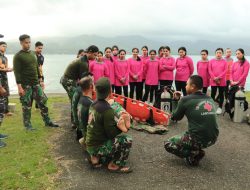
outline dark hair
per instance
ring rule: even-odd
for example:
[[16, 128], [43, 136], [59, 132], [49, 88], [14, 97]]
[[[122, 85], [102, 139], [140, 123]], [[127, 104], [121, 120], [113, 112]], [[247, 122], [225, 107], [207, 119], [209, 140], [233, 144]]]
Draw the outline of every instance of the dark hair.
[[106, 47], [104, 51], [105, 53], [106, 51], [106, 50], [110, 49], [112, 52], [112, 48], [110, 47]]
[[143, 48], [147, 49], [148, 52], [148, 47], [147, 46], [143, 46], [141, 49], [142, 51]]
[[243, 55], [242, 59], [239, 61], [241, 62], [241, 66], [245, 63], [246, 59], [245, 58], [245, 53], [243, 49], [241, 48], [240, 48], [235, 51], [240, 51]]
[[118, 51], [119, 49], [117, 45], [112, 46], [112, 50], [111, 48], [112, 51], [116, 48]]
[[119, 55], [121, 52], [125, 52], [126, 55], [126, 51], [123, 49], [119, 50], [118, 53]]
[[166, 46], [162, 49], [167, 49], [170, 53], [171, 51], [171, 50], [169, 46]]
[[[104, 51], [105, 53], [106, 51], [106, 50], [110, 49], [112, 52], [112, 48], [110, 47], [106, 47]], [[113, 58], [111, 57], [110, 56], [110, 61], [113, 62]]]
[[88, 53], [95, 53], [99, 51], [98, 47], [94, 45], [92, 45], [90, 46], [86, 49], [87, 54]]
[[103, 56], [103, 52], [102, 51], [98, 51], [98, 54], [102, 54]]
[[1, 40], [0, 45], [4, 45], [2, 44], [7, 45], [7, 43], [3, 41], [2, 42]]
[[164, 49], [164, 46], [162, 46], [158, 49], [158, 53], [160, 53], [160, 51]]
[[78, 56], [79, 55], [85, 51], [82, 49], [81, 48], [78, 52]]
[[25, 40], [26, 39], [30, 38], [30, 36], [26, 34], [22, 34], [24, 35], [20, 35], [19, 40], [21, 42]]
[[185, 47], [180, 47], [178, 50], [178, 54], [180, 50], [181, 52], [181, 50], [185, 52], [185, 57], [187, 55], [187, 51]]
[[93, 81], [92, 77], [88, 76], [83, 77], [79, 82], [79, 85], [83, 91], [90, 89], [91, 85], [93, 85]]
[[218, 48], [214, 51], [217, 52], [218, 51], [222, 51], [223, 54], [224, 52], [223, 48]]
[[[139, 49], [138, 48], [134, 48], [133, 47], [132, 52], [135, 50], [137, 50], [139, 54]], [[141, 59], [138, 55], [136, 59], [137, 61], [141, 61]]]
[[203, 80], [201, 76], [197, 75], [193, 75], [189, 78], [190, 80], [190, 84], [191, 84], [195, 85], [198, 90], [202, 89], [203, 87]]
[[156, 55], [156, 50], [152, 49], [154, 50], [150, 50], [149, 54], [151, 54], [153, 51]]
[[202, 49], [200, 53], [205, 52], [208, 56], [208, 50], [204, 49], [203, 50]]
[[43, 46], [43, 43], [39, 41], [35, 43], [35, 47], [42, 46]]

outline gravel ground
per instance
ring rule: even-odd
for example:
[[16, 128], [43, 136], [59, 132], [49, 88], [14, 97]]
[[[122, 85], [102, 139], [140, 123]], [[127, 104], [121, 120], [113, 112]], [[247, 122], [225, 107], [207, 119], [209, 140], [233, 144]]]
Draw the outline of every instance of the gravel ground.
[[250, 190], [250, 126], [246, 124], [236, 124], [231, 122], [228, 116], [219, 116], [218, 119], [220, 130], [219, 138], [216, 144], [206, 149], [206, 155], [198, 167], [188, 167], [183, 160], [167, 153], [164, 149], [163, 142], [170, 137], [183, 132], [186, 130], [187, 120], [184, 119], [176, 124], [169, 126], [169, 132], [165, 135], [158, 135], [130, 130], [129, 134], [133, 136], [133, 144], [129, 159], [130, 163], [133, 167], [133, 172], [129, 174], [117, 174], [109, 173], [106, 169], [94, 170], [90, 168], [86, 160], [86, 157], [81, 149], [79, 144], [75, 139], [75, 132], [70, 130], [69, 113], [69, 106], [61, 103], [53, 106], [62, 110], [62, 115], [58, 119], [61, 127], [50, 142], [54, 144], [53, 153], [60, 169], [60, 171], [56, 178], [60, 185], [59, 189], [70, 189], [74, 190], [83, 189], [120, 189], [132, 190], [143, 189], [192, 189], [196, 190], [207, 189], [228, 189]]

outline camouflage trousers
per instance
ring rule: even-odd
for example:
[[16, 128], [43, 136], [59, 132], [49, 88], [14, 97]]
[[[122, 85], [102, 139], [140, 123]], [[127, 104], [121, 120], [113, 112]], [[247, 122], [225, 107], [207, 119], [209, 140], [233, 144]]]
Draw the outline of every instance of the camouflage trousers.
[[48, 107], [46, 106], [47, 98], [43, 91], [41, 86], [38, 84], [39, 85], [30, 86], [26, 86], [24, 87], [25, 95], [20, 97], [20, 101], [22, 105], [23, 116], [23, 120], [24, 126], [28, 128], [31, 127], [32, 127], [30, 119], [31, 119], [31, 112], [32, 104], [32, 100], [35, 100], [38, 105], [38, 106], [41, 111], [41, 115], [45, 124], [46, 125], [50, 123], [51, 121], [49, 117], [48, 111]]
[[202, 149], [207, 147], [207, 145], [202, 145], [202, 143], [198, 142], [196, 138], [192, 137], [189, 133], [186, 132], [186, 133], [172, 137], [165, 142], [165, 147], [166, 151], [171, 153], [181, 158], [184, 158], [193, 157], [199, 154]]
[[127, 135], [120, 135], [111, 140], [106, 141], [103, 145], [97, 148], [87, 148], [88, 153], [92, 156], [95, 156], [99, 158], [100, 159], [100, 163], [103, 164], [109, 163], [111, 161], [115, 164], [119, 166], [125, 166], [127, 163], [128, 158], [131, 146], [132, 146], [132, 137]]
[[5, 98], [4, 97], [0, 97], [0, 126], [2, 124], [4, 116], [5, 110]]
[[[66, 91], [68, 95], [70, 101], [71, 107], [71, 111], [72, 109], [72, 100], [77, 87], [77, 84], [75, 80], [69, 79], [63, 76], [64, 77], [61, 77], [60, 83], [61, 83], [63, 87]], [[75, 125], [77, 125], [74, 122], [74, 117], [72, 113], [72, 110], [71, 112], [71, 123]]]
[[72, 122], [74, 124], [78, 127], [79, 127], [78, 110], [78, 103], [80, 99], [82, 92], [81, 87], [77, 87], [77, 89], [76, 87], [72, 98], [72, 104], [71, 108], [72, 118], [73, 119]]

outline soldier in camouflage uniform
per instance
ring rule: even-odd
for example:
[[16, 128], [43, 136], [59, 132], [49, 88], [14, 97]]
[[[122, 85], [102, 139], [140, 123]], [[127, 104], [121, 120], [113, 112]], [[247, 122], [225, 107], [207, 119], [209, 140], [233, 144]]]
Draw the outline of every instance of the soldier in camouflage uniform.
[[109, 103], [107, 101], [108, 97], [111, 93], [111, 87], [110, 82], [108, 78], [103, 77], [98, 80], [96, 84], [97, 100], [91, 106], [89, 112], [88, 124], [87, 129], [86, 142], [87, 150], [90, 156], [90, 162], [94, 168], [100, 167], [104, 164], [108, 163], [108, 170], [112, 172], [127, 173], [131, 172], [132, 170], [128, 165], [127, 167], [127, 162], [131, 146], [132, 146], [132, 138], [128, 135], [122, 134], [121, 130], [117, 127], [117, 123], [115, 120], [115, 114]]
[[[0, 127], [3, 121], [5, 110], [5, 100], [4, 95], [6, 94], [6, 90], [3, 88], [2, 83], [3, 78], [1, 72], [0, 75]], [[9, 136], [2, 134], [0, 134], [0, 147], [1, 148], [6, 146], [6, 142], [5, 144], [2, 140], [1, 142], [2, 139], [5, 139]]]
[[[87, 52], [84, 56], [77, 59], [71, 62], [66, 69], [66, 70], [60, 81], [63, 87], [66, 91], [70, 100], [71, 105], [71, 109], [72, 111], [72, 99], [76, 89], [78, 85], [78, 83], [83, 76], [83, 75], [89, 71], [89, 60], [94, 60], [97, 55], [97, 53], [99, 50], [97, 46], [91, 45], [93, 46], [88, 47], [86, 51]], [[71, 111], [71, 117], [72, 128], [77, 128], [77, 121], [75, 121]]]
[[36, 101], [41, 111], [41, 115], [46, 126], [51, 127], [58, 127], [58, 125], [54, 124], [51, 120], [48, 113], [48, 107], [46, 106], [47, 98], [44, 93], [42, 87], [44, 85], [38, 67], [36, 56], [34, 52], [30, 51], [30, 36], [24, 34], [19, 37], [20, 42], [22, 47], [22, 50], [15, 54], [13, 61], [14, 71], [18, 88], [18, 92], [20, 96], [20, 102], [22, 103], [23, 117], [23, 121], [24, 125], [27, 130], [34, 130], [31, 124], [31, 116], [32, 98]]
[[13, 70], [13, 69], [8, 67], [8, 60], [6, 56], [4, 54], [6, 51], [7, 46], [6, 42], [2, 42], [4, 41], [0, 42], [0, 72], [2, 76], [2, 85], [3, 87], [6, 91], [5, 95], [3, 97], [5, 105], [5, 113], [7, 116], [11, 116], [13, 114], [9, 112], [8, 107], [9, 100], [8, 97], [10, 95], [9, 91], [9, 87], [8, 82], [7, 72], [12, 72]]
[[[202, 93], [203, 83], [202, 79], [199, 75], [194, 75], [189, 78], [187, 83], [186, 90], [189, 95], [184, 97], [180, 100], [176, 109], [172, 115], [172, 120], [180, 120], [186, 115], [188, 122], [188, 130], [183, 134], [175, 136], [169, 139], [165, 143], [165, 150], [181, 158], [185, 159], [186, 163], [192, 166], [197, 166], [202, 158], [204, 157], [205, 153], [203, 149], [208, 147], [212, 145], [216, 142], [219, 132], [216, 117], [215, 105], [211, 97], [207, 96]], [[173, 97], [177, 98], [176, 95], [179, 92], [175, 92]]]

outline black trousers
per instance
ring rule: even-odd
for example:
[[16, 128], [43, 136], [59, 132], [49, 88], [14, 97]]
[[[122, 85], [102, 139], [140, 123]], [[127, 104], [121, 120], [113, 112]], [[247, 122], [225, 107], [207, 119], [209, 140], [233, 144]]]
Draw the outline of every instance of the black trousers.
[[219, 96], [218, 94], [219, 100], [219, 107], [222, 108], [224, 100], [224, 96], [225, 88], [224, 86], [212, 86], [211, 89], [211, 96], [214, 101], [215, 101], [215, 97], [217, 92], [217, 89], [219, 89]]
[[173, 82], [173, 80], [160, 80], [160, 85], [161, 87], [168, 86], [172, 86]]
[[130, 82], [130, 95], [129, 97], [133, 99], [134, 97], [134, 91], [136, 91], [136, 100], [142, 100], [142, 99], [143, 83], [141, 82]]
[[121, 95], [122, 95], [122, 90], [123, 88], [123, 93], [125, 97], [128, 97], [128, 86], [115, 86], [115, 93]]
[[112, 85], [112, 92], [113, 94], [115, 90], [115, 86], [113, 85]]
[[185, 86], [186, 88], [186, 81], [175, 81], [176, 90], [178, 91], [182, 91], [182, 92], [185, 97], [187, 94]]
[[202, 90], [204, 94], [207, 94], [207, 91], [208, 87], [203, 87], [203, 90]]
[[146, 85], [145, 83], [145, 93], [143, 97], [143, 100], [144, 102], [147, 101], [149, 93], [150, 93], [150, 101], [152, 104], [153, 100], [153, 97], [154, 95], [156, 99], [156, 95], [158, 94], [156, 94], [158, 89], [158, 85]]

